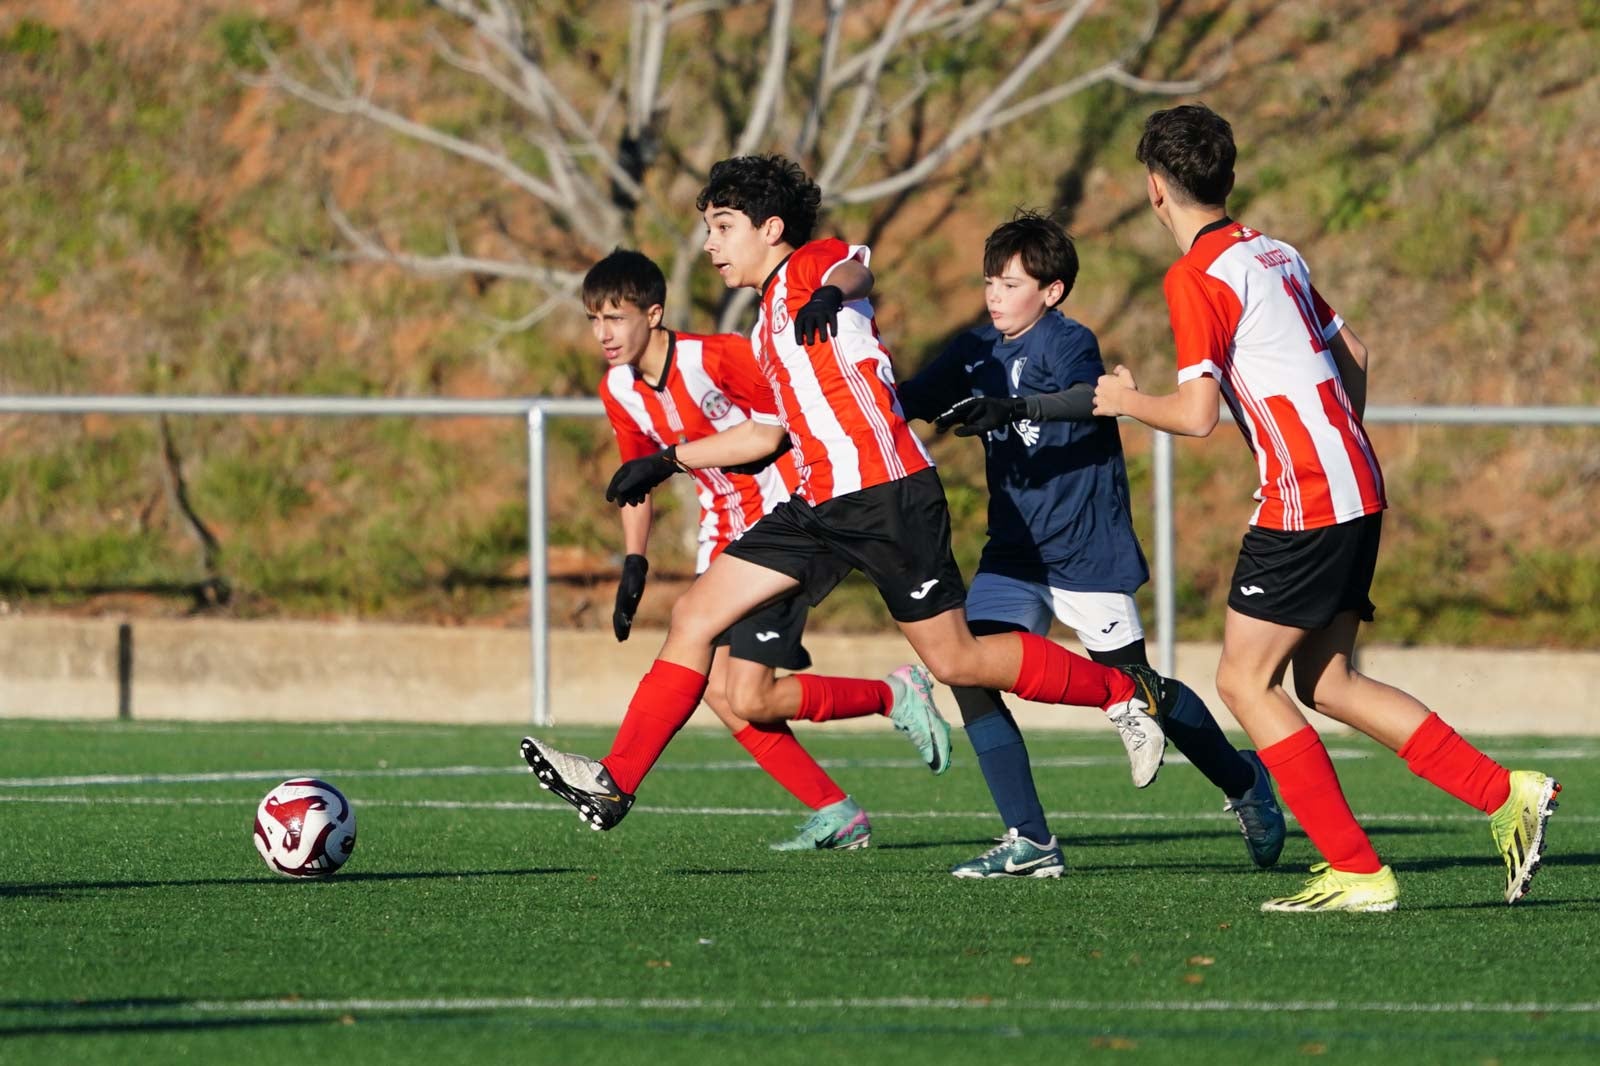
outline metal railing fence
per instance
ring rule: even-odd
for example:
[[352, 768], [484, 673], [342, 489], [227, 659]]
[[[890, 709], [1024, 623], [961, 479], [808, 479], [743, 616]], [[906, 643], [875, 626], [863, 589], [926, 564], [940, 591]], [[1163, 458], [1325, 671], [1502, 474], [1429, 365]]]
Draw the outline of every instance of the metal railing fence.
[[[525, 421], [528, 465], [527, 482], [532, 723], [538, 726], [551, 725], [546, 490], [546, 419], [552, 417], [604, 417], [603, 404], [594, 398], [519, 398], [495, 399], [171, 396], [0, 396], [0, 414], [66, 415], [70, 414], [340, 417], [515, 417]], [[1171, 435], [1154, 431], [1152, 453], [1154, 517], [1153, 587], [1158, 669], [1169, 676], [1174, 671], [1176, 614], [1175, 527], [1173, 516], [1173, 449]], [[1371, 406], [1364, 415], [1366, 424], [1455, 425], [1529, 425], [1545, 427], [1600, 427], [1600, 407], [1564, 406]]]

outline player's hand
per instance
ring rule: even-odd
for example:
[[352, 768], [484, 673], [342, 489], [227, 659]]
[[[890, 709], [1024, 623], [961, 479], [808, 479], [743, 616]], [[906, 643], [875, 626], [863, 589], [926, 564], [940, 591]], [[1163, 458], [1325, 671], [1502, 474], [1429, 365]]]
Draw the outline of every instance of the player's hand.
[[605, 494], [607, 501], [616, 503], [620, 506], [634, 506], [644, 503], [653, 488], [667, 480], [680, 469], [675, 457], [675, 448], [669, 448], [662, 451], [627, 461], [620, 466], [611, 479]]
[[625, 642], [630, 635], [633, 619], [643, 595], [648, 571], [648, 562], [645, 556], [640, 554], [628, 554], [625, 558], [617, 590], [613, 618], [613, 630], [618, 642]]
[[1138, 388], [1130, 371], [1124, 366], [1119, 365], [1110, 373], [1100, 376], [1096, 384], [1093, 415], [1115, 417], [1126, 413], [1126, 399], [1129, 394], [1138, 392]]
[[792, 447], [792, 439], [785, 435], [775, 450], [767, 455], [748, 462], [726, 466], [722, 468], [725, 472], [737, 474], [754, 475], [759, 474], [784, 454], [790, 451]]
[[794, 316], [794, 327], [797, 340], [802, 344], [809, 345], [837, 334], [837, 317], [845, 302], [842, 290], [838, 286], [824, 285], [815, 290], [808, 301]]
[[956, 426], [955, 435], [961, 437], [977, 436], [1026, 418], [1026, 403], [1021, 397], [998, 397], [972, 396], [959, 401], [937, 417], [934, 422], [936, 430], [942, 433]]

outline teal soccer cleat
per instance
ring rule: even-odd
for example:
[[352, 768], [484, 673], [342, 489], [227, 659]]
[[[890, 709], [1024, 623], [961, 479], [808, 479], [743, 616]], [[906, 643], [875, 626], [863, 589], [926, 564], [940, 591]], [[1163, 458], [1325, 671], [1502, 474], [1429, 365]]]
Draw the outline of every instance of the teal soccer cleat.
[[814, 812], [808, 820], [800, 826], [798, 835], [792, 839], [768, 845], [774, 851], [848, 850], [866, 848], [870, 843], [871, 827], [866, 812], [852, 798], [848, 797]]
[[932, 677], [924, 667], [912, 664], [900, 667], [891, 673], [886, 680], [894, 694], [893, 706], [889, 717], [895, 728], [909, 736], [923, 760], [935, 774], [942, 774], [949, 768], [951, 753], [950, 727], [940, 714], [933, 700]]

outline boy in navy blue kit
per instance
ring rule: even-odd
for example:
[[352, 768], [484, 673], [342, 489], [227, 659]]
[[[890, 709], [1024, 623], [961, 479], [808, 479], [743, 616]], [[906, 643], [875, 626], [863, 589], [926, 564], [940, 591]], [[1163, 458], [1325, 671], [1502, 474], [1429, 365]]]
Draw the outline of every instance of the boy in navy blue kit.
[[[987, 238], [984, 260], [986, 303], [992, 323], [960, 335], [932, 364], [898, 389], [906, 418], [923, 418], [963, 436], [984, 435], [990, 496], [988, 539], [967, 598], [967, 616], [973, 633], [1047, 632], [1053, 617], [1074, 630], [1092, 659], [1110, 666], [1149, 665], [1133, 593], [1149, 576], [1132, 524], [1125, 461], [1115, 420], [1092, 417], [1094, 386], [1104, 369], [1094, 333], [1057, 311], [1075, 282], [1079, 263], [1070, 238], [1057, 224], [1037, 214], [1021, 213]], [[998, 691], [956, 687], [955, 695], [986, 781], [1009, 831], [996, 848], [951, 869], [961, 878], [1057, 877], [1064, 868], [1061, 851], [1045, 822], [1022, 735]], [[1204, 704], [1186, 685], [1162, 727], [1180, 751], [1228, 797], [1256, 865], [1272, 866], [1282, 848], [1285, 825], [1265, 771], [1253, 752], [1240, 753], [1229, 744]], [[1138, 788], [1152, 783], [1161, 764], [1162, 740], [1136, 729], [1120, 729]]]

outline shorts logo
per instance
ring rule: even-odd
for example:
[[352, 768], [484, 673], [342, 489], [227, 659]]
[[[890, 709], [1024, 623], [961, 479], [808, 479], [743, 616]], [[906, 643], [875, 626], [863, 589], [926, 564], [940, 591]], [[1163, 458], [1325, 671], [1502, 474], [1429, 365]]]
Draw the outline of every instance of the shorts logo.
[[716, 389], [712, 389], [702, 397], [700, 404], [703, 414], [710, 420], [715, 421], [722, 418], [728, 414], [732, 407], [731, 401], [722, 393]]
[[767, 631], [755, 634], [757, 641], [764, 643], [777, 639], [781, 634], [776, 631]]
[[933, 587], [939, 583], [939, 579], [929, 579], [923, 583], [917, 591], [910, 592], [909, 595], [912, 599], [921, 600], [926, 597]]
[[782, 299], [774, 301], [772, 309], [772, 325], [775, 333], [781, 333], [787, 330], [790, 324], [790, 320], [785, 301]]
[[1114, 620], [1101, 630], [1099, 631], [1103, 634], [1110, 634], [1115, 627], [1119, 624], [1119, 620]]
[[1241, 586], [1239, 590], [1242, 596], [1248, 597], [1264, 593], [1265, 590], [1259, 586], [1252, 585], [1250, 586]]

